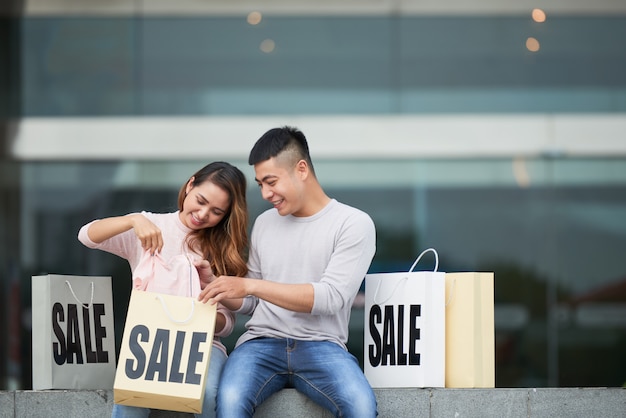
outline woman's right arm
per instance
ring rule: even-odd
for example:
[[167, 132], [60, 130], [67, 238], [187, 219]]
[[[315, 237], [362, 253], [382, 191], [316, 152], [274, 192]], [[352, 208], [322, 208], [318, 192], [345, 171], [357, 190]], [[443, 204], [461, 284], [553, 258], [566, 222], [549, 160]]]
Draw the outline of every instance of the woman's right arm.
[[127, 215], [100, 219], [93, 222], [89, 227], [87, 231], [88, 238], [95, 243], [100, 243], [104, 241], [129, 230], [133, 229], [144, 250], [149, 250], [153, 253], [160, 252], [163, 246], [163, 240], [161, 231], [156, 225], [141, 214], [137, 213]]

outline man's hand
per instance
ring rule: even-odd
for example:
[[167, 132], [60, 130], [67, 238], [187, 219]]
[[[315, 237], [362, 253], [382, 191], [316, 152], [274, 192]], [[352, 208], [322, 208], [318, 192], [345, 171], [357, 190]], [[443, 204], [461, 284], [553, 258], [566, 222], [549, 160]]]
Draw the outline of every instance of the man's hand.
[[246, 281], [249, 279], [231, 276], [220, 276], [213, 279], [204, 288], [199, 297], [199, 301], [204, 303], [208, 302], [215, 303], [223, 301], [225, 299], [238, 299], [246, 297], [248, 295], [246, 289]]
[[204, 260], [195, 261], [193, 263], [197, 270], [199, 275], [201, 289], [203, 289], [217, 277], [214, 274], [208, 261], [203, 259]]
[[297, 312], [311, 313], [314, 300], [314, 289], [311, 283], [297, 284], [286, 284], [278, 283], [267, 280], [229, 276], [219, 276], [206, 285], [199, 295], [198, 300], [204, 303], [208, 302], [212, 304], [219, 302], [231, 310], [238, 310], [241, 306], [245, 297], [253, 296], [283, 308]]

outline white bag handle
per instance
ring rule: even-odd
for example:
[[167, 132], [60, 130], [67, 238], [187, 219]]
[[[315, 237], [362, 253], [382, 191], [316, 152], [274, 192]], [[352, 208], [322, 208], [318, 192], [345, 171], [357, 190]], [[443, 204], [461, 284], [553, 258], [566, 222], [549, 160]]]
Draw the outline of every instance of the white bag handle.
[[[437, 272], [439, 262], [438, 258], [438, 254], [436, 250], [432, 248], [428, 248], [421, 253], [416, 260], [408, 272], [412, 272], [414, 268], [420, 260], [423, 255], [427, 252], [433, 252], [435, 259], [435, 266], [433, 272]], [[447, 301], [445, 303], [446, 308], [451, 301], [453, 296], [456, 282], [456, 278], [452, 282], [450, 289], [450, 294]], [[395, 293], [395, 288], [394, 291]]]
[[[401, 280], [397, 282], [391, 293], [385, 300], [378, 302], [377, 303], [376, 298], [379, 292], [380, 287], [382, 280], [378, 282], [376, 290], [374, 294], [373, 301], [374, 304], [379, 305], [384, 303], [390, 299], [395, 293], [400, 283], [404, 283], [408, 278], [408, 276], [404, 276]], [[421, 253], [417, 258], [407, 273], [411, 273], [422, 257], [425, 253], [429, 252], [433, 252], [435, 259], [435, 266], [433, 272], [437, 272], [439, 263], [437, 251], [433, 248], [428, 248]]]
[[438, 255], [437, 251], [433, 248], [429, 248], [425, 250], [417, 257], [417, 258], [411, 267], [408, 272], [412, 272], [415, 267], [418, 263], [424, 254], [428, 252], [433, 252], [435, 259], [435, 265], [433, 271], [433, 272], [437, 272], [439, 263]]
[[185, 253], [185, 257], [186, 257], [189, 264], [189, 296], [191, 297], [193, 294], [193, 277], [192, 270], [194, 267], [191, 259], [188, 253], [186, 251]]
[[191, 311], [188, 317], [182, 320], [179, 320], [175, 319], [167, 307], [163, 298], [161, 295], [157, 294], [156, 297], [161, 303], [162, 307], [166, 314], [169, 319], [173, 322], [179, 324], [183, 324], [187, 323], [193, 318], [195, 307], [195, 302], [193, 298], [190, 298], [191, 304]]
[[92, 280], [91, 285], [91, 296], [89, 304], [86, 304], [80, 301], [76, 295], [68, 279], [65, 282], [69, 288], [75, 300], [86, 309], [90, 309], [88, 308], [93, 304], [94, 294], [94, 283]]

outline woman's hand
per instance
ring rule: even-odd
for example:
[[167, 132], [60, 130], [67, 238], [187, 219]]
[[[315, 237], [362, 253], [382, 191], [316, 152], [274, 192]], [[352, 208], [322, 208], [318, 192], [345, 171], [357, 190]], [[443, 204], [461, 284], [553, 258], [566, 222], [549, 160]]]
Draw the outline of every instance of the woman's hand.
[[153, 254], [160, 252], [163, 246], [163, 240], [161, 230], [152, 222], [143, 215], [138, 213], [128, 215], [105, 218], [94, 221], [89, 227], [87, 232], [89, 239], [96, 243], [100, 243], [117, 235], [133, 229], [144, 250], [149, 250]]
[[197, 268], [200, 280], [201, 289], [203, 289], [210, 283], [216, 279], [216, 277], [213, 272], [209, 262], [203, 259], [204, 260], [194, 261], [193, 264]]
[[141, 214], [128, 215], [129, 216], [132, 227], [144, 250], [149, 251], [153, 255], [160, 252], [163, 247], [163, 239], [161, 231], [154, 223]]

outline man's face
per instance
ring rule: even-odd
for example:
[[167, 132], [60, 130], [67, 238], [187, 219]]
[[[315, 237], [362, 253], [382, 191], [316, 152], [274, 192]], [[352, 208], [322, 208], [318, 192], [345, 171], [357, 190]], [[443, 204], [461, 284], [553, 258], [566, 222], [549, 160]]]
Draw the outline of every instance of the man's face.
[[299, 216], [303, 202], [303, 184], [300, 178], [296, 174], [295, 167], [291, 167], [276, 158], [270, 158], [270, 159], [254, 165], [255, 173], [255, 180], [260, 188], [262, 197], [273, 205], [282, 216], [290, 214], [294, 216]]

